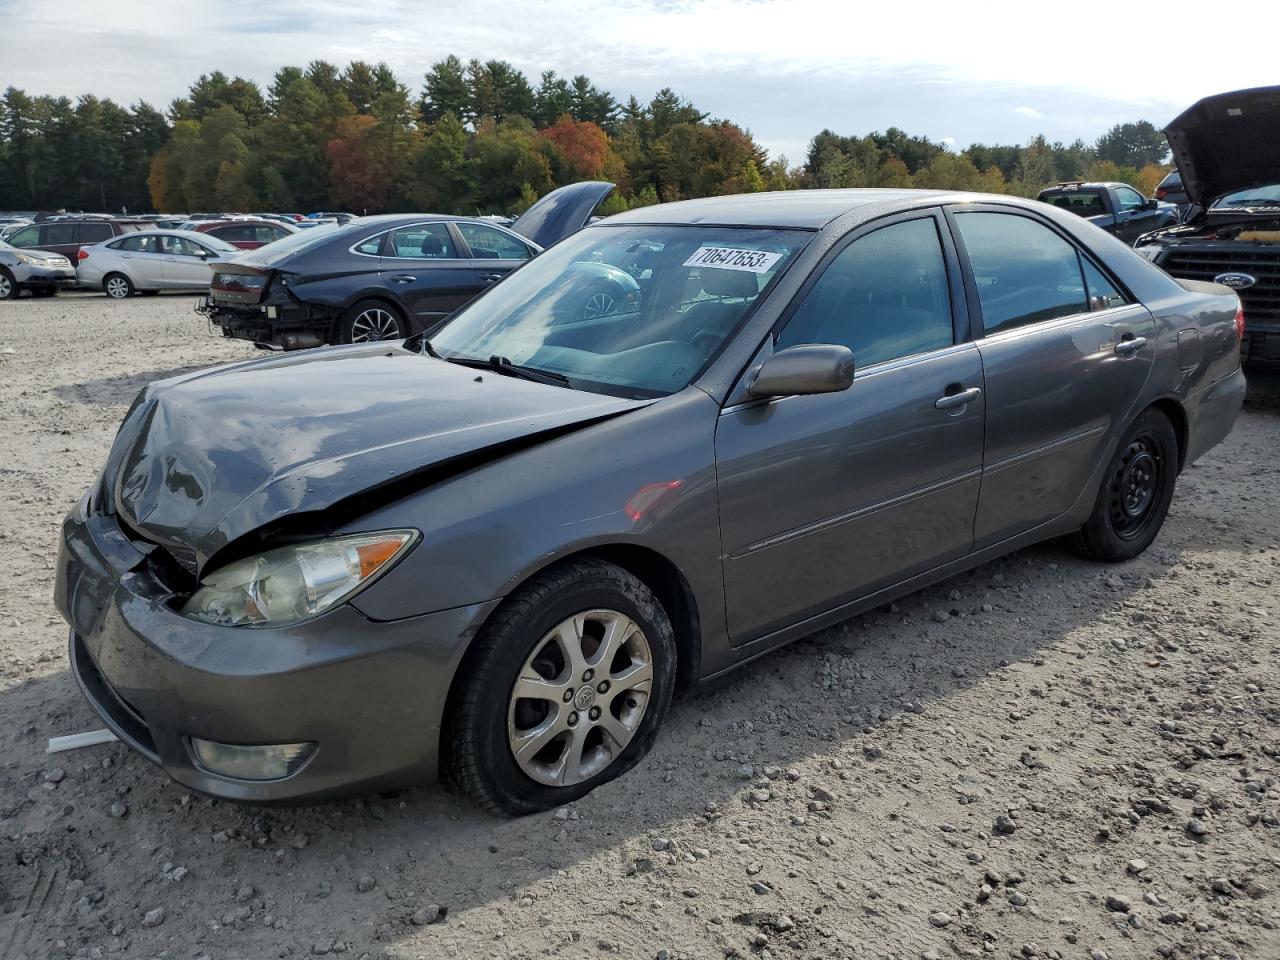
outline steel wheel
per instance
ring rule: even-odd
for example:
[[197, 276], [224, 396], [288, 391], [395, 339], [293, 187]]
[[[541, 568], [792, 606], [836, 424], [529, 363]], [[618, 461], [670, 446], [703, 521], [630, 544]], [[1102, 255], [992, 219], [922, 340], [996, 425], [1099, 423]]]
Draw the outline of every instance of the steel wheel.
[[638, 729], [648, 709], [653, 682], [653, 659], [649, 644], [642, 629], [622, 612], [598, 608], [569, 617], [551, 630], [535, 647], [520, 672], [510, 694], [507, 727], [509, 748], [520, 769], [533, 780], [549, 786], [571, 786], [595, 777], [619, 757]]
[[0, 271], [0, 300], [5, 300], [13, 298], [16, 293], [16, 285], [6, 272]]
[[1140, 435], [1131, 439], [1117, 465], [1111, 487], [1110, 510], [1113, 529], [1120, 538], [1129, 539], [1140, 534], [1151, 517], [1161, 485], [1164, 466], [1159, 446], [1153, 438], [1147, 435]]
[[379, 307], [370, 307], [360, 312], [352, 321], [350, 339], [352, 343], [372, 342], [385, 340], [400, 339], [403, 335], [400, 330], [398, 319], [389, 310]]
[[589, 320], [612, 315], [617, 312], [617, 305], [613, 296], [606, 292], [598, 292], [590, 297], [585, 304], [583, 318]]
[[104, 290], [109, 297], [116, 299], [126, 299], [131, 295], [132, 291], [131, 285], [127, 278], [117, 274], [109, 277], [104, 285]]

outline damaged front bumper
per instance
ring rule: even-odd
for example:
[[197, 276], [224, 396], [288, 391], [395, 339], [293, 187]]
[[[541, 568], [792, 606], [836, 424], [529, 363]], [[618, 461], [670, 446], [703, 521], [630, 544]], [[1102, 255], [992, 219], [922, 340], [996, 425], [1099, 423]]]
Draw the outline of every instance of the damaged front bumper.
[[[436, 777], [442, 717], [451, 682], [469, 638], [493, 605], [481, 604], [390, 622], [374, 622], [346, 604], [308, 622], [281, 628], [228, 627], [194, 621], [177, 612], [183, 597], [168, 585], [174, 580], [161, 548], [135, 539], [113, 515], [93, 510], [88, 497], [64, 521], [56, 573], [55, 603], [70, 625], [70, 665], [77, 684], [93, 709], [118, 737], [187, 787], [217, 797], [254, 802], [309, 800], [429, 782]], [[243, 779], [206, 769], [193, 746], [193, 738], [221, 745], [312, 745], [303, 763], [278, 780]]]

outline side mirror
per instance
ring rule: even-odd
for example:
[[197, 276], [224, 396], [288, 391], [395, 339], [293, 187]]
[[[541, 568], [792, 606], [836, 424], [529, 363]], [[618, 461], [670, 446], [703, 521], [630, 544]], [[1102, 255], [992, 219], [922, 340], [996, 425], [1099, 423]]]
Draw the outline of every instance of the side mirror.
[[790, 347], [776, 353], [764, 362], [748, 386], [749, 395], [756, 398], [832, 393], [848, 389], [853, 382], [855, 369], [853, 354], [847, 346], [827, 344], [807, 344]]
[[1147, 199], [1144, 205], [1144, 209], [1151, 210], [1158, 209], [1159, 203], [1157, 199], [1151, 198], [1153, 199]]

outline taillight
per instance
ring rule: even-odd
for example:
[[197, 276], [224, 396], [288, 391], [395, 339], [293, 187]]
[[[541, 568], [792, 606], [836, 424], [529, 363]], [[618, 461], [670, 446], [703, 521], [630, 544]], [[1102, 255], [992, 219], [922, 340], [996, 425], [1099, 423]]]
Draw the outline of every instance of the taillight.
[[1168, 192], [1166, 188], [1162, 187], [1158, 187], [1155, 195], [1157, 200], [1163, 201], [1167, 195]]
[[78, 260], [82, 261], [88, 259], [90, 255], [88, 250], [82, 247], [78, 252]]
[[1245, 316], [1243, 306], [1239, 305], [1237, 311], [1235, 318], [1235, 327], [1238, 341], [1243, 341], [1246, 331]]

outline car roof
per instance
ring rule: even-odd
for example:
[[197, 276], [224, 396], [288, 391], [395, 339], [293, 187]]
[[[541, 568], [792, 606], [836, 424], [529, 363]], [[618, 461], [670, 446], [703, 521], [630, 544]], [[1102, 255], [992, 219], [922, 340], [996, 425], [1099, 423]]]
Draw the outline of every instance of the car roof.
[[1080, 189], [1093, 189], [1126, 187], [1137, 190], [1132, 184], [1113, 181], [1068, 181], [1059, 183], [1041, 190], [1041, 194], [1056, 192], [1074, 192]]
[[923, 199], [960, 198], [972, 199], [975, 195], [935, 190], [903, 189], [850, 188], [767, 192], [705, 198], [667, 203], [640, 208], [606, 218], [601, 225], [618, 225], [632, 223], [687, 225], [700, 224], [730, 226], [819, 229], [843, 215], [873, 204], [917, 204]]

